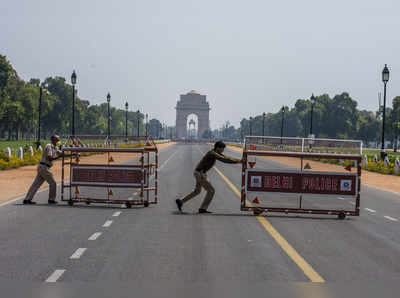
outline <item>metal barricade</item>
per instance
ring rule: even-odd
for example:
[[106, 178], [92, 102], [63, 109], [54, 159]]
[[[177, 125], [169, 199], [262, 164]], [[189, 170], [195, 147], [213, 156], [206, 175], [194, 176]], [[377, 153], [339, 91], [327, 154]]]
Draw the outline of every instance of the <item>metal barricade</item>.
[[[342, 220], [346, 215], [359, 216], [360, 210], [361, 165], [362, 141], [303, 138], [255, 137], [245, 137], [243, 152], [241, 202], [241, 211], [252, 211], [256, 215], [266, 212], [301, 213], [310, 214], [325, 214], [336, 215]], [[317, 163], [319, 169], [312, 169], [310, 164], [313, 159], [337, 164], [332, 166]], [[354, 165], [356, 172], [351, 172]]]
[[[103, 147], [84, 145], [80, 139], [79, 140], [79, 146], [70, 146], [62, 148], [62, 152], [71, 156], [62, 158], [62, 172], [61, 201], [67, 201], [71, 207], [74, 203], [80, 203], [125, 204], [128, 209], [135, 205], [140, 205], [147, 207], [151, 204], [157, 204], [158, 200], [158, 150], [156, 145], [149, 137], [142, 141], [137, 139], [137, 144], [112, 144], [107, 141]], [[101, 155], [96, 158], [87, 157], [81, 162], [82, 155], [86, 154]], [[69, 182], [65, 183], [66, 171], [69, 171]], [[70, 142], [76, 145], [78, 142]], [[66, 189], [70, 190], [66, 195]]]

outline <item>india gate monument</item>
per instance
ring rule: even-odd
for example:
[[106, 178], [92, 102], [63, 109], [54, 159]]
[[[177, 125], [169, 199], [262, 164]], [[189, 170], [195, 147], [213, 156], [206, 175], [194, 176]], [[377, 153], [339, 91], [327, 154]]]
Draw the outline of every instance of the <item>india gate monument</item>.
[[180, 99], [177, 103], [176, 108], [176, 138], [187, 138], [187, 126], [188, 116], [192, 114], [196, 115], [198, 119], [198, 132], [197, 137], [201, 138], [206, 130], [209, 129], [209, 113], [210, 109], [209, 104], [206, 100], [206, 95], [203, 95], [193, 90], [186, 94], [180, 95]]

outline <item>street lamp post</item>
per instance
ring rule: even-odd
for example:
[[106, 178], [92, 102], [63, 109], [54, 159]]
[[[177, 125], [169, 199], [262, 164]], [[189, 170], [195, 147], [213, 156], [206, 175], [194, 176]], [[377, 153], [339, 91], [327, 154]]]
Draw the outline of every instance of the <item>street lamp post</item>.
[[36, 148], [38, 149], [40, 145], [41, 133], [41, 116], [42, 98], [42, 87], [40, 87], [39, 101], [38, 112], [38, 133], [37, 137]]
[[382, 80], [384, 84], [384, 101], [382, 127], [382, 131], [381, 150], [381, 159], [384, 160], [386, 156], [385, 150], [384, 147], [385, 144], [384, 143], [385, 124], [386, 104], [386, 86], [389, 79], [389, 70], [387, 66], [387, 64], [386, 63], [382, 72]]
[[262, 136], [265, 136], [265, 117], [266, 115], [264, 111], [262, 115], [263, 116], [262, 129]]
[[281, 110], [281, 146], [282, 144], [283, 133], [284, 121], [284, 116], [285, 110], [284, 105]]
[[147, 138], [148, 135], [148, 115], [146, 112], [146, 117], [145, 130], [145, 134]]
[[107, 133], [108, 137], [108, 142], [110, 142], [110, 124], [111, 120], [110, 109], [110, 103], [111, 97], [109, 92], [107, 95], [108, 111], [108, 135]]
[[252, 136], [252, 122], [253, 118], [251, 116], [250, 119], [250, 123], [249, 127], [250, 131], [250, 136]]
[[71, 76], [71, 82], [73, 87], [72, 100], [72, 122], [71, 135], [74, 136], [75, 136], [75, 87], [77, 76], [75, 70], [74, 70]]
[[137, 135], [139, 138], [140, 130], [140, 118], [139, 115], [140, 117], [140, 112], [141, 111], [137, 110]]
[[125, 121], [126, 119], [125, 124], [125, 132], [126, 142], [128, 142], [128, 102], [126, 102], [125, 105], [126, 112], [125, 114], [126, 118]]
[[311, 107], [310, 124], [310, 136], [312, 139], [313, 131], [313, 112], [316, 99], [312, 93], [311, 99], [312, 103]]

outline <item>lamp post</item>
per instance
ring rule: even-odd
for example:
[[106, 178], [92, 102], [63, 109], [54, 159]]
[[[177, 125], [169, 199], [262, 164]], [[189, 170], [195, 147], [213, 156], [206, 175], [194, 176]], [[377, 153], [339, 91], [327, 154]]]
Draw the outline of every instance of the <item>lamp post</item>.
[[283, 133], [284, 121], [284, 116], [285, 110], [284, 106], [282, 106], [281, 113], [281, 146], [282, 144]]
[[148, 116], [147, 112], [145, 116], [146, 117], [145, 130], [145, 134], [147, 138], [148, 135]]
[[[163, 136], [162, 138], [165, 139], [166, 137], [166, 125], [167, 124], [163, 123], [163, 133], [164, 131]], [[195, 126], [195, 125], [196, 124], [192, 125]]]
[[107, 95], [108, 111], [108, 135], [107, 133], [108, 137], [108, 141], [110, 142], [110, 124], [111, 120], [110, 109], [110, 103], [111, 97], [109, 92]]
[[384, 142], [385, 124], [386, 104], [386, 86], [389, 79], [389, 70], [387, 66], [387, 64], [386, 63], [382, 72], [382, 80], [384, 84], [384, 101], [382, 126], [382, 130], [381, 149], [381, 159], [384, 160], [386, 155], [384, 147]]
[[125, 103], [125, 108], [126, 112], [125, 114], [126, 118], [125, 121], [126, 119], [125, 124], [125, 132], [126, 142], [128, 142], [128, 102]]
[[262, 129], [262, 136], [265, 136], [265, 117], [266, 115], [264, 111], [262, 115], [263, 116]]
[[75, 70], [74, 70], [71, 76], [71, 81], [73, 89], [72, 98], [72, 118], [71, 135], [74, 136], [75, 136], [75, 87], [77, 76]]
[[137, 137], [139, 137], [140, 131], [140, 120], [139, 115], [140, 117], [140, 112], [141, 111], [137, 110]]
[[40, 145], [41, 133], [41, 116], [42, 98], [42, 87], [40, 87], [39, 101], [38, 112], [38, 133], [37, 137], [36, 148], [38, 149]]
[[311, 107], [310, 124], [310, 136], [312, 139], [313, 131], [313, 112], [316, 99], [312, 93], [311, 99], [312, 103]]
[[252, 122], [253, 118], [251, 116], [250, 119], [250, 126], [249, 124], [250, 132], [250, 136], [252, 136]]

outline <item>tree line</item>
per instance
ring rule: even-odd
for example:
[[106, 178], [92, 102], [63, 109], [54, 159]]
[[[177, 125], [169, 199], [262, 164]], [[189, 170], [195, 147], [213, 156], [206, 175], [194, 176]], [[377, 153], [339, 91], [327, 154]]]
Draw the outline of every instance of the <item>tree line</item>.
[[[40, 88], [42, 88], [41, 123], [41, 137], [45, 139], [55, 132], [66, 137], [71, 133], [72, 109], [72, 99], [73, 87], [62, 77], [48, 77], [43, 81], [33, 78], [26, 82], [20, 78], [15, 70], [5, 56], [0, 55], [0, 139], [16, 140], [23, 139], [35, 139], [38, 131], [39, 98]], [[76, 134], [86, 134], [107, 135], [108, 121], [108, 106], [107, 102], [97, 105], [91, 105], [89, 101], [81, 98], [77, 95], [75, 99], [75, 128]], [[110, 128], [112, 135], [125, 135], [126, 120], [126, 111], [124, 107], [120, 109], [110, 106], [111, 123]], [[128, 111], [128, 136], [136, 136], [139, 126], [139, 134], [143, 136], [146, 132], [144, 113], [136, 111]], [[150, 119], [147, 129], [149, 134], [156, 138], [166, 135], [165, 129], [158, 119]]]
[[[320, 138], [360, 139], [366, 144], [379, 144], [381, 135], [383, 106], [377, 112], [357, 109], [358, 104], [348, 93], [344, 92], [331, 98], [328, 94], [316, 95], [314, 102], [310, 99], [298, 99], [292, 107], [285, 106], [275, 113], [267, 112], [264, 117], [262, 113], [249, 118], [243, 118], [240, 123], [240, 127], [236, 128], [227, 121], [222, 128], [213, 131], [207, 130], [202, 137], [207, 138], [218, 138], [230, 140], [241, 140], [246, 135], [250, 135], [250, 126], [252, 135], [263, 135], [280, 136], [283, 116], [283, 136], [292, 137], [306, 137], [310, 134], [311, 118], [311, 109], [313, 109], [313, 134]], [[55, 132], [65, 137], [71, 133], [72, 106], [72, 97], [73, 87], [62, 77], [49, 77], [42, 81], [34, 78], [26, 82], [20, 78], [15, 70], [5, 56], [0, 55], [0, 139], [14, 140], [35, 138], [37, 134], [38, 122], [39, 91], [42, 87], [41, 130], [42, 138], [46, 138]], [[77, 134], [91, 134], [106, 135], [108, 122], [108, 107], [106, 101], [98, 105], [91, 105], [89, 101], [82, 99], [77, 94], [75, 108], [75, 129]], [[400, 95], [392, 99], [392, 106], [386, 108], [385, 140], [394, 144], [400, 133]], [[110, 106], [111, 120], [111, 135], [125, 135], [125, 107], [120, 108]], [[136, 136], [138, 127], [140, 135], [144, 135], [146, 131], [144, 112], [128, 111], [128, 135]], [[165, 128], [158, 119], [150, 119], [147, 128], [148, 134], [156, 138], [161, 137], [171, 138], [175, 136], [175, 127]]]
[[[215, 136], [225, 139], [233, 139], [240, 140], [246, 135], [254, 135], [261, 136], [263, 132], [263, 117], [264, 119], [264, 135], [269, 136], [281, 136], [282, 118], [283, 116], [283, 136], [290, 137], [308, 137], [310, 133], [312, 104], [313, 106], [313, 134], [319, 138], [348, 139], [356, 139], [361, 140], [366, 144], [377, 145], [381, 140], [383, 106], [376, 112], [365, 110], [360, 110], [357, 108], [358, 104], [348, 93], [344, 92], [336, 95], [332, 98], [327, 94], [316, 96], [314, 102], [310, 99], [298, 99], [292, 108], [285, 106], [275, 113], [261, 113], [252, 117], [242, 119], [238, 130], [227, 121], [219, 130], [212, 131]], [[400, 96], [396, 96], [392, 101], [392, 107], [386, 107], [385, 134], [385, 141], [392, 144], [396, 144], [395, 140], [398, 139], [400, 131]]]

